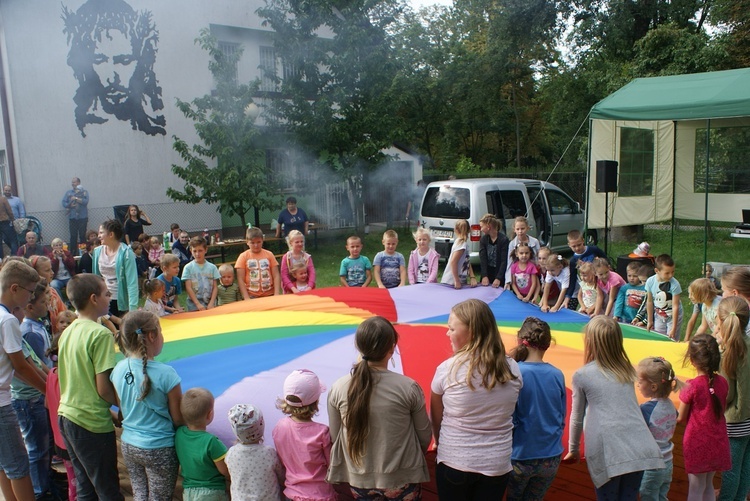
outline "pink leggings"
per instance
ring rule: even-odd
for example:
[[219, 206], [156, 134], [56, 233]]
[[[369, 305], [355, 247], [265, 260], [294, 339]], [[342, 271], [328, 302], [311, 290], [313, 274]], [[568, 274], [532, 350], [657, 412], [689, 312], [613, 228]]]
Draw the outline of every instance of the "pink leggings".
[[68, 482], [68, 501], [76, 501], [77, 497], [76, 479], [72, 463], [68, 460], [63, 460], [63, 464], [65, 468], [67, 476]]

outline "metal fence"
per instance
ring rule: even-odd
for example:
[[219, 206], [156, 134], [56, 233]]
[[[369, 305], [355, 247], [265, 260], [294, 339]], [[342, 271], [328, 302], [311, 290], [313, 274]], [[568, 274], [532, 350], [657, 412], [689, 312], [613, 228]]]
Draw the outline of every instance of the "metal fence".
[[[213, 230], [221, 228], [221, 216], [217, 211], [215, 205], [203, 204], [192, 205], [183, 203], [139, 204], [140, 209], [144, 210], [153, 224], [145, 228], [149, 235], [157, 235], [170, 230], [171, 223], [177, 223], [183, 229], [193, 234], [201, 231], [206, 228]], [[42, 244], [48, 245], [54, 237], [58, 237], [68, 243], [70, 236], [68, 219], [65, 212], [62, 208], [60, 211], [38, 212], [29, 212], [28, 215], [38, 219], [41, 227]], [[100, 224], [108, 219], [112, 219], [115, 215], [114, 206], [106, 207], [89, 207], [88, 229], [97, 231]]]

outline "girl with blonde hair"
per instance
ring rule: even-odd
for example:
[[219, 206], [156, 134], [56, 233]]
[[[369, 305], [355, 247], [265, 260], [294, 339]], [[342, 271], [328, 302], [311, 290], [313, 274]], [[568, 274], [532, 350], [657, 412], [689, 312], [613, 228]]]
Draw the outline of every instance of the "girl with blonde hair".
[[621, 328], [614, 318], [600, 315], [591, 319], [584, 329], [584, 366], [574, 373], [572, 381], [573, 390], [570, 422], [569, 451], [562, 462], [574, 462], [580, 458], [581, 431], [586, 435], [586, 463], [596, 490], [597, 499], [636, 500], [644, 470], [661, 469], [665, 467], [661, 452], [646, 423], [637, 402], [633, 384], [636, 379], [636, 373], [624, 349]]
[[289, 250], [281, 259], [281, 280], [284, 294], [295, 294], [301, 291], [296, 286], [296, 279], [292, 273], [293, 268], [298, 265], [304, 265], [307, 269], [307, 290], [315, 288], [316, 276], [312, 256], [304, 250], [305, 240], [305, 236], [298, 230], [290, 230], [286, 238]]
[[486, 500], [502, 498], [510, 477], [513, 424], [512, 418], [522, 383], [518, 364], [506, 354], [493, 313], [487, 304], [477, 299], [470, 299], [453, 306], [448, 321], [448, 335], [454, 355], [439, 365], [431, 385], [431, 412], [433, 431], [437, 447], [436, 479], [439, 497], [445, 499]]
[[727, 381], [729, 386], [725, 411], [732, 464], [732, 469], [723, 473], [719, 500], [743, 499], [750, 489], [750, 363], [748, 359], [750, 352], [750, 338], [745, 334], [750, 316], [750, 310], [746, 301], [740, 297], [728, 297], [721, 300], [717, 309], [716, 322], [720, 347], [723, 351], [720, 368], [721, 373]]

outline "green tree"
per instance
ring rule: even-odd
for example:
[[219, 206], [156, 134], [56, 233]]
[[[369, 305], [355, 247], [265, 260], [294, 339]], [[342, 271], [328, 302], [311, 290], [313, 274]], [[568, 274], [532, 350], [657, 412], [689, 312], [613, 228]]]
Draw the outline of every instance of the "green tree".
[[209, 70], [213, 76], [216, 87], [215, 91], [190, 102], [177, 99], [177, 106], [184, 115], [192, 121], [201, 143], [190, 146], [187, 142], [173, 135], [173, 147], [187, 165], [172, 165], [172, 172], [185, 182], [184, 190], [168, 188], [167, 195], [174, 200], [193, 204], [202, 203], [218, 203], [218, 210], [231, 216], [238, 215], [244, 227], [246, 223], [246, 216], [250, 209], [255, 209], [255, 224], [258, 225], [258, 211], [278, 206], [279, 198], [266, 171], [265, 151], [261, 146], [261, 135], [255, 123], [256, 114], [247, 112], [253, 108], [252, 96], [257, 90], [257, 85], [239, 84], [236, 80], [236, 65], [243, 51], [239, 50], [229, 56], [219, 49], [217, 42], [208, 29], [203, 29], [195, 42], [210, 55]]
[[266, 0], [266, 6], [256, 11], [275, 32], [274, 48], [287, 70], [279, 82], [281, 99], [273, 99], [268, 106], [266, 115], [273, 125], [288, 132], [293, 144], [310, 154], [319, 164], [328, 166], [348, 182], [355, 199], [351, 200], [357, 224], [363, 223], [362, 192], [365, 174], [385, 160], [382, 150], [401, 137], [401, 122], [396, 112], [399, 97], [394, 91], [395, 61], [389, 41], [388, 29], [394, 23], [399, 10], [396, 0], [309, 0]]

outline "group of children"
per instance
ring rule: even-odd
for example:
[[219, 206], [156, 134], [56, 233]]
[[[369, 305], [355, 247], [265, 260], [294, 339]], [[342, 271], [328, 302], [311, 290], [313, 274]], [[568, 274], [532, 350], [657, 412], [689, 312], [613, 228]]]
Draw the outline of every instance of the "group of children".
[[[239, 255], [234, 266], [225, 262], [218, 267], [207, 260], [208, 243], [201, 235], [189, 239], [189, 249], [192, 259], [181, 268], [180, 258], [174, 254], [163, 254], [159, 261], [160, 275], [144, 281], [143, 288], [146, 299], [144, 309], [160, 316], [183, 311], [199, 311], [242, 300], [281, 294], [282, 289], [287, 295], [315, 288], [315, 271], [312, 258], [304, 249], [304, 236], [298, 230], [292, 230], [287, 237], [289, 251], [282, 256], [280, 266], [273, 253], [263, 248], [263, 232], [258, 228], [249, 228], [246, 233], [248, 249]], [[182, 292], [183, 282], [187, 298], [185, 308], [179, 303], [179, 296]]]
[[[146, 309], [126, 314], [115, 337], [105, 325], [111, 297], [103, 278], [85, 273], [71, 277], [65, 290], [78, 315], [60, 306], [61, 299], [44, 281], [53, 277], [50, 260], [41, 255], [28, 261], [11, 257], [0, 270], [0, 433], [3, 437], [1, 485], [6, 498], [29, 499], [43, 496], [50, 490], [49, 445], [52, 432], [68, 473], [71, 497], [93, 498], [120, 499], [114, 424], [122, 423], [122, 451], [136, 498], [170, 499], [181, 466], [186, 499], [225, 499], [225, 477], [231, 477], [233, 498], [242, 500], [249, 491], [260, 493], [257, 499], [289, 498], [336, 499], [332, 487], [325, 482], [331, 439], [325, 425], [312, 422], [324, 387], [310, 371], [296, 371], [287, 378], [278, 407], [286, 416], [274, 429], [275, 452], [261, 443], [264, 425], [262, 410], [248, 404], [233, 406], [228, 417], [239, 442], [229, 450], [205, 430], [213, 419], [213, 398], [207, 390], [195, 388], [182, 394], [179, 375], [170, 367], [155, 360], [165, 344], [156, 312]], [[745, 335], [750, 311], [744, 298], [719, 298], [711, 281], [703, 277], [690, 285], [691, 298], [703, 304], [703, 318], [717, 338], [701, 332], [690, 339], [685, 358], [699, 374], [681, 390], [679, 415], [667, 397], [681, 387], [669, 363], [658, 356], [642, 360], [635, 373], [622, 347], [622, 335], [616, 322], [605, 315], [594, 316], [584, 331], [585, 366], [574, 375], [569, 461], [577, 458], [581, 427], [586, 431], [589, 467], [596, 489], [624, 498], [640, 489], [642, 499], [663, 499], [671, 480], [671, 439], [676, 421], [687, 420], [683, 446], [691, 496], [711, 496], [713, 473], [724, 470], [721, 488], [746, 493], [750, 476], [747, 460], [741, 460], [750, 429], [748, 339]], [[279, 273], [262, 247], [262, 236], [248, 230], [249, 249], [236, 267], [244, 270], [240, 292], [275, 292], [271, 282]], [[667, 287], [673, 297], [681, 292], [673, 282], [674, 264], [667, 255], [656, 258], [656, 275], [645, 280], [640, 271], [629, 267], [628, 286], [638, 277], [655, 309]], [[515, 489], [539, 490], [548, 488], [550, 468], [514, 446]], [[183, 271], [190, 301], [198, 308], [207, 292], [189, 281], [219, 280], [205, 261], [205, 242], [199, 236], [190, 241], [198, 272]], [[377, 258], [382, 285], [403, 282], [403, 259], [394, 258], [397, 238], [386, 232], [383, 255]], [[518, 361], [540, 362], [550, 345], [548, 327], [538, 338], [526, 334], [537, 330], [523, 327], [519, 333]], [[163, 275], [144, 285], [163, 294], [149, 297], [154, 304], [179, 291], [179, 262], [162, 257]], [[429, 249], [429, 236], [418, 230], [408, 274], [429, 279], [435, 250]], [[513, 249], [512, 275], [533, 269], [529, 240], [518, 239]], [[293, 236], [281, 266], [291, 270], [303, 263], [308, 273], [313, 261]], [[558, 278], [571, 268], [565, 260], [554, 255], [545, 260], [547, 274]], [[552, 426], [546, 416], [525, 417], [523, 428], [533, 435]], [[593, 261], [597, 284], [615, 284], [607, 265]], [[554, 389], [559, 373], [543, 370], [536, 386]], [[632, 411], [635, 400], [632, 383], [636, 380], [640, 393], [650, 401], [642, 405], [642, 417]], [[487, 269], [497, 272], [487, 284], [501, 286], [503, 266], [489, 259]], [[350, 261], [360, 258], [361, 242], [349, 239]], [[115, 364], [115, 340], [126, 358]], [[54, 312], [53, 328], [39, 320]], [[382, 270], [391, 261], [398, 266], [398, 273]], [[496, 232], [484, 231], [492, 243], [501, 239]], [[617, 303], [606, 306], [619, 320]], [[566, 296], [567, 287], [561, 281], [558, 296]], [[215, 300], [220, 292], [215, 286], [209, 296]], [[563, 419], [558, 419], [556, 433], [562, 433]], [[644, 430], [650, 430], [654, 440], [646, 440]], [[114, 417], [109, 410], [114, 405], [120, 409]], [[545, 297], [552, 281], [545, 279]], [[290, 281], [290, 290], [304, 284]], [[668, 327], [670, 316], [658, 319]], [[225, 270], [229, 282], [235, 271]], [[619, 453], [598, 455], [604, 449]], [[492, 230], [492, 220], [482, 224]], [[631, 452], [625, 462], [619, 456]], [[179, 302], [168, 307], [180, 310]], [[582, 421], [584, 408], [589, 419]]]
[[[666, 253], [653, 260], [653, 265], [634, 260], [627, 267], [627, 281], [613, 271], [605, 254], [594, 245], [586, 245], [581, 232], [574, 230], [567, 235], [569, 249], [574, 253], [569, 260], [541, 246], [538, 240], [528, 234], [529, 226], [524, 216], [514, 219], [514, 238], [509, 241], [502, 231], [502, 221], [490, 213], [480, 218], [480, 275], [474, 273], [467, 248], [470, 226], [466, 220], [457, 220], [454, 230], [454, 241], [440, 282], [458, 288], [477, 285], [503, 287], [525, 302], [539, 304], [542, 312], [555, 312], [562, 308], [571, 308], [591, 317], [601, 315], [612, 316], [621, 322], [641, 326], [678, 340], [683, 316], [680, 304], [681, 286], [674, 276], [674, 261]], [[249, 228], [246, 233], [248, 249], [241, 254], [233, 266], [227, 262], [218, 268], [206, 259], [207, 244], [202, 237], [192, 237], [189, 246], [193, 259], [185, 265], [180, 277], [180, 259], [172, 254], [162, 255], [158, 262], [161, 275], [145, 282], [143, 288], [147, 299], [144, 308], [160, 316], [184, 310], [178, 298], [184, 284], [187, 295], [186, 311], [201, 310], [241, 300], [280, 294], [293, 294], [315, 288], [315, 269], [312, 256], [304, 250], [305, 238], [297, 229], [287, 235], [288, 250], [278, 262], [272, 252], [263, 248], [263, 232], [258, 228]], [[377, 253], [373, 262], [362, 254], [363, 242], [358, 236], [350, 236], [346, 243], [347, 255], [340, 264], [340, 285], [347, 287], [368, 287], [374, 279], [379, 288], [438, 282], [439, 255], [431, 245], [429, 229], [419, 228], [414, 233], [416, 247], [409, 255], [408, 263], [397, 249], [399, 235], [391, 229], [384, 232], [382, 241], [384, 250]], [[697, 305], [688, 324], [688, 340], [699, 314], [704, 313], [699, 333], [711, 328], [718, 292], [710, 288], [711, 276], [691, 283], [692, 297]]]

